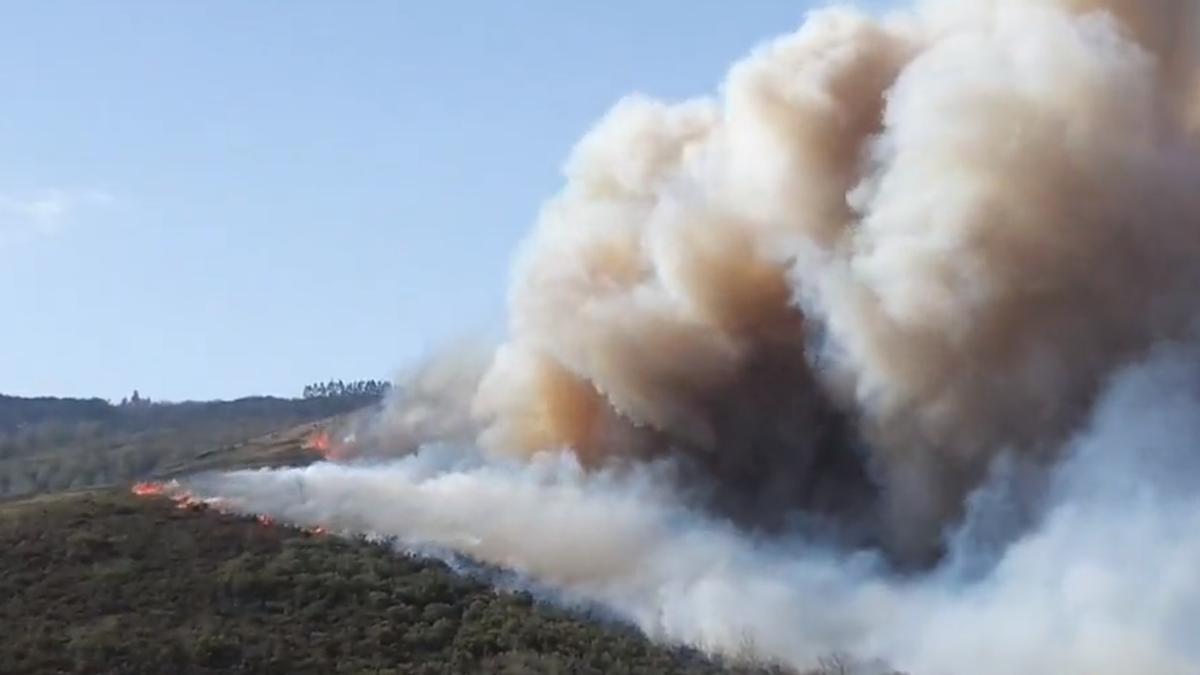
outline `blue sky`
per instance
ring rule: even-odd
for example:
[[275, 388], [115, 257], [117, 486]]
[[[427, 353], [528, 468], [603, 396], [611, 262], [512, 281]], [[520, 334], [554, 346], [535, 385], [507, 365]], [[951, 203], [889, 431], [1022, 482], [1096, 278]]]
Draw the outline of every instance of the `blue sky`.
[[545, 199], [560, 186], [559, 168], [574, 141], [619, 97], [636, 90], [672, 100], [713, 92], [727, 65], [762, 39], [797, 27], [806, 9], [805, 2], [703, 0], [644, 2], [564, 2], [560, 0], [411, 2], [259, 0], [72, 2], [5, 2], [0, 13], [0, 307], [0, 392], [24, 395], [93, 395], [117, 399], [135, 388], [154, 398], [177, 399], [295, 393], [315, 379], [387, 377], [449, 337], [503, 331], [503, 302], [509, 257]]

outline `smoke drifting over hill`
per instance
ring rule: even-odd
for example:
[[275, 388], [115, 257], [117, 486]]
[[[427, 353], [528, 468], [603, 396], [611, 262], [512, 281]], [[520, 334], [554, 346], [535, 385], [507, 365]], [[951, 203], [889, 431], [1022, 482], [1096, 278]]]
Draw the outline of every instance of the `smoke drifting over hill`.
[[1200, 670], [1200, 651], [1189, 633], [1200, 614], [1200, 545], [1188, 539], [1199, 523], [1200, 360], [1193, 348], [1200, 272], [1200, 6], [1189, 0], [947, 0], [926, 2], [881, 18], [837, 7], [813, 13], [797, 32], [764, 45], [731, 69], [719, 98], [670, 105], [640, 97], [622, 101], [579, 143], [566, 166], [567, 186], [547, 205], [516, 263], [510, 297], [510, 340], [493, 353], [467, 358], [454, 349], [400, 385], [383, 417], [356, 435], [355, 451], [377, 461], [199, 478], [194, 487], [285, 518], [388, 534], [514, 569], [564, 597], [600, 603], [654, 635], [729, 652], [751, 643], [760, 654], [802, 666], [838, 649], [919, 673], [1185, 673]]

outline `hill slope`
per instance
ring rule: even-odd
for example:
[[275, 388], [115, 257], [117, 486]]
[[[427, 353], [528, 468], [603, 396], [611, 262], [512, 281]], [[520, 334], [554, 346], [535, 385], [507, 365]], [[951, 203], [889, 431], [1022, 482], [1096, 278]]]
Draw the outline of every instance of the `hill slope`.
[[403, 556], [381, 545], [304, 532], [210, 511], [181, 510], [165, 499], [140, 499], [123, 492], [106, 491], [37, 498], [0, 507], [0, 597], [0, 620], [6, 628], [0, 638], [0, 672], [13, 675], [25, 673], [370, 673], [673, 673], [765, 672], [726, 669], [690, 652], [657, 647], [631, 629], [593, 621], [533, 601], [528, 595], [497, 592], [481, 581], [454, 574], [442, 563]]
[[[183, 470], [198, 458], [240, 447], [251, 440], [275, 431], [345, 413], [376, 403], [377, 397], [363, 396], [299, 399], [253, 397], [230, 401], [155, 403], [115, 406], [98, 399], [20, 398], [0, 395], [0, 498], [14, 498], [41, 493], [121, 485], [144, 478]], [[255, 459], [260, 448], [252, 449], [225, 458], [245, 462]]]

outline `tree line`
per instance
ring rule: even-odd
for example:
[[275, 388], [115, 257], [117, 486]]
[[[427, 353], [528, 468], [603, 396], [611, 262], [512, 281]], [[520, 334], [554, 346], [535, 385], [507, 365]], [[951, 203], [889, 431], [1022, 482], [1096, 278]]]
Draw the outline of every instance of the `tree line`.
[[359, 380], [346, 383], [339, 379], [315, 383], [305, 386], [302, 393], [303, 399], [324, 398], [382, 398], [391, 388], [391, 384], [385, 381], [375, 380]]

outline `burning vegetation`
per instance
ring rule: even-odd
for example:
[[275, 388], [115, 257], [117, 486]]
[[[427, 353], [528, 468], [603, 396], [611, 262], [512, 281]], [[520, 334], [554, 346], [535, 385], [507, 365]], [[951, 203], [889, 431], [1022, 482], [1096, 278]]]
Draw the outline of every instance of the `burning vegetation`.
[[332, 461], [338, 459], [338, 453], [336, 452], [328, 429], [320, 429], [309, 436], [305, 441], [303, 447], [326, 460]]
[[209, 508], [215, 508], [219, 511], [226, 513], [227, 509], [222, 508], [222, 500], [218, 498], [209, 498], [201, 499], [185, 489], [176, 481], [161, 482], [150, 481], [137, 483], [130, 489], [133, 494], [140, 497], [162, 497], [171, 499], [179, 509], [198, 510]]
[[[160, 498], [172, 500], [177, 509], [191, 511], [204, 511], [211, 510], [224, 515], [234, 515], [242, 513], [237, 504], [230, 500], [218, 498], [202, 498], [197, 496], [175, 480], [162, 482], [156, 481], [138, 482], [131, 487], [130, 492], [139, 498]], [[323, 536], [329, 534], [329, 530], [322, 526], [287, 526], [287, 527], [310, 535]], [[266, 514], [252, 514], [252, 518], [259, 524], [265, 527], [276, 527], [281, 525], [274, 517]]]

